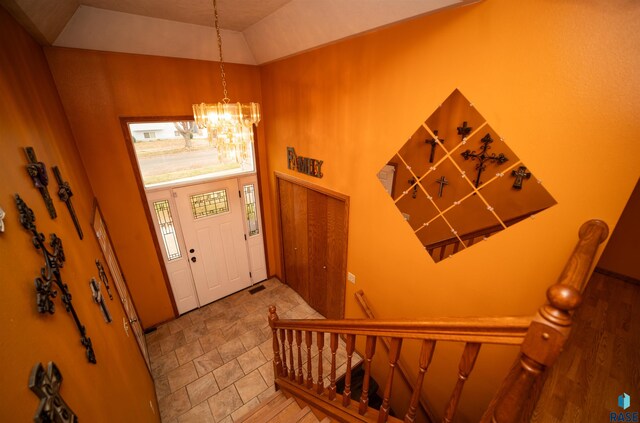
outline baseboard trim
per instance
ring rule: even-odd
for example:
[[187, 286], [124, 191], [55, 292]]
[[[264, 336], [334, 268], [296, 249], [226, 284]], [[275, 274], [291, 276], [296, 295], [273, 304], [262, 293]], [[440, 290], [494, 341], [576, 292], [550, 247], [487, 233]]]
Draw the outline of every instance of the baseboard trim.
[[594, 271], [598, 273], [618, 279], [627, 282], [638, 285], [640, 285], [640, 280], [632, 277], [615, 272], [611, 271], [598, 267], [596, 267]]

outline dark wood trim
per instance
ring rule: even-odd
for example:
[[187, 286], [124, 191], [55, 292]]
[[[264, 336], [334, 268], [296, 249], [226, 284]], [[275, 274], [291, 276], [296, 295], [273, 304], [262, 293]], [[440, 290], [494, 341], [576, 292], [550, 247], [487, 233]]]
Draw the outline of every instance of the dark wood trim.
[[640, 285], [640, 280], [629, 276], [608, 270], [601, 267], [596, 267], [593, 271], [604, 275], [609, 276], [622, 281], [638, 285]]
[[[143, 336], [146, 333], [141, 321], [135, 302], [131, 294], [116, 251], [106, 222], [96, 197], [94, 197], [93, 210], [91, 217], [91, 230], [101, 252], [103, 261], [111, 275], [112, 286], [117, 290], [114, 279], [101, 246], [97, 235], [95, 231], [95, 219], [96, 213], [99, 214], [104, 228], [105, 234], [111, 247], [117, 264], [130, 301], [133, 308], [139, 321], [140, 326], [143, 332]], [[134, 339], [136, 345], [145, 364], [147, 363], [144, 353], [137, 340]], [[129, 317], [126, 312], [125, 307], [120, 298], [119, 299], [123, 313], [129, 322]], [[147, 369], [148, 373], [153, 381], [153, 376], [150, 367], [150, 357], [149, 360], [149, 365], [144, 365]], [[146, 339], [143, 340], [146, 346]]]
[[128, 123], [135, 122], [148, 122], [171, 121], [192, 120], [193, 116], [155, 117], [120, 117], [120, 121], [126, 146], [129, 156], [130, 162], [133, 168], [140, 198], [147, 221], [149, 232], [152, 238], [157, 257], [161, 270], [165, 286], [169, 295], [171, 305], [174, 313], [174, 317], [178, 317], [179, 313], [170, 283], [168, 274], [165, 266], [161, 248], [155, 230], [145, 191], [140, 169], [137, 160], [129, 130]]
[[265, 225], [264, 210], [263, 203], [264, 205], [265, 198], [263, 194], [261, 179], [262, 172], [259, 163], [259, 158], [260, 156], [258, 144], [258, 135], [257, 126], [254, 124], [252, 129], [254, 138], [254, 150], [257, 184], [259, 199], [260, 213], [260, 220], [263, 238], [263, 248], [265, 256], [266, 269], [266, 273], [268, 276], [270, 272], [269, 259], [269, 254], [267, 246], [267, 233]]
[[349, 203], [349, 196], [312, 183], [278, 171], [273, 172], [277, 178], [282, 179], [287, 181], [307, 188], [318, 192], [337, 199], [345, 202], [348, 207]]

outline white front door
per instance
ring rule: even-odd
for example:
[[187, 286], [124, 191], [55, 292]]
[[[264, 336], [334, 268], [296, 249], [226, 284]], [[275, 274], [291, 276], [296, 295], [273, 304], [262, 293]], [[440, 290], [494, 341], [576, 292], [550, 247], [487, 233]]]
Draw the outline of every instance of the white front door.
[[175, 211], [176, 207], [171, 189], [147, 192], [147, 199], [152, 215], [157, 238], [159, 242], [165, 267], [179, 314], [185, 313], [199, 306], [191, 271], [189, 257], [182, 238], [180, 220]]
[[201, 306], [248, 287], [251, 283], [248, 255], [245, 238], [241, 197], [236, 178], [173, 189], [176, 206], [179, 215], [193, 279], [199, 302]]

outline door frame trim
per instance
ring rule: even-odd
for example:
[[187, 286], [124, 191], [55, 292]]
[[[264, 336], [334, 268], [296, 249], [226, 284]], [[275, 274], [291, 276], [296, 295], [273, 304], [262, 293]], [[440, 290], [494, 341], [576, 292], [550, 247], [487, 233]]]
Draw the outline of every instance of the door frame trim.
[[[289, 175], [279, 171], [273, 171], [276, 178], [276, 211], [278, 215], [278, 234], [277, 238], [279, 243], [280, 257], [280, 264], [283, 277], [282, 280], [289, 285], [286, 280], [284, 249], [284, 244], [282, 228], [282, 220], [280, 190], [280, 181], [283, 180], [306, 188], [320, 193], [344, 202], [345, 206], [345, 215], [344, 217], [346, 245], [343, 258], [344, 262], [344, 280], [345, 284], [348, 269], [349, 221], [350, 198], [349, 196], [315, 184], [311, 182]], [[344, 317], [346, 310], [346, 286], [345, 289], [345, 301], [343, 302], [342, 315]]]

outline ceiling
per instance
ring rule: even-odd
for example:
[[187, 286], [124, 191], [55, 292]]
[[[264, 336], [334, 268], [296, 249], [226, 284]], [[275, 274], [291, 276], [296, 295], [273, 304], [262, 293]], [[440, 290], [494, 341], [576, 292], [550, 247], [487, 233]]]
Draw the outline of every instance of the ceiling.
[[[1, 4], [43, 45], [209, 60], [219, 60], [213, 25], [214, 19], [212, 0], [0, 0]], [[261, 64], [282, 58], [364, 32], [446, 8], [475, 2], [480, 0], [217, 0], [217, 4], [224, 48], [223, 54], [226, 62], [250, 64]]]

